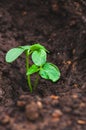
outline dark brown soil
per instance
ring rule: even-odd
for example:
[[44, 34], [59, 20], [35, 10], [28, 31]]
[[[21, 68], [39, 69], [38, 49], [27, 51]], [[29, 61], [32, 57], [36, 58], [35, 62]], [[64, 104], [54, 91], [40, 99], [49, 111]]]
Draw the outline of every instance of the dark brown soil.
[[[0, 3], [0, 130], [86, 130], [86, 4], [85, 0], [74, 1], [70, 0], [66, 1], [62, 0], [17, 0], [1, 0]], [[50, 52], [48, 56], [48, 61], [49, 61], [55, 64], [60, 68], [61, 72], [61, 77], [59, 81], [55, 83], [41, 79], [36, 90], [31, 94], [28, 88], [25, 75], [25, 56], [23, 55], [17, 60], [11, 64], [7, 64], [5, 61], [5, 56], [7, 51], [12, 48], [21, 45], [29, 45], [35, 43], [39, 43], [45, 46]]]

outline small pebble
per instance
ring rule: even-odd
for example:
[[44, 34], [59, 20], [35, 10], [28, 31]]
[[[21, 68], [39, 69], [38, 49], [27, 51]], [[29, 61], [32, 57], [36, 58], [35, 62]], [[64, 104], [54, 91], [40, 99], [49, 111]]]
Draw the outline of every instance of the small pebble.
[[76, 89], [79, 85], [78, 84], [74, 84], [74, 86]]
[[77, 100], [78, 96], [77, 94], [73, 94], [72, 96], [75, 100], [76, 98]]
[[59, 96], [51, 95], [50, 98], [54, 100], [60, 99], [59, 98]]
[[80, 102], [80, 107], [83, 108], [81, 107], [86, 107], [86, 104], [82, 102], [81, 104]]
[[10, 117], [7, 115], [1, 115], [0, 119], [0, 123], [4, 125], [8, 124], [10, 121]]
[[55, 118], [59, 118], [64, 114], [61, 112], [62, 111], [58, 109], [56, 110], [52, 113], [52, 117]]
[[72, 62], [71, 61], [67, 61], [67, 63], [69, 66]]
[[25, 107], [26, 103], [25, 101], [17, 101], [17, 106], [21, 108]]
[[77, 123], [81, 125], [85, 125], [86, 123], [86, 121], [82, 120], [77, 120]]
[[39, 114], [38, 109], [39, 111], [38, 106], [35, 102], [31, 102], [33, 103], [28, 104], [25, 109], [26, 116], [28, 120], [35, 121], [37, 118], [38, 120]]
[[39, 101], [37, 101], [38, 108], [42, 109], [43, 107], [42, 103]]

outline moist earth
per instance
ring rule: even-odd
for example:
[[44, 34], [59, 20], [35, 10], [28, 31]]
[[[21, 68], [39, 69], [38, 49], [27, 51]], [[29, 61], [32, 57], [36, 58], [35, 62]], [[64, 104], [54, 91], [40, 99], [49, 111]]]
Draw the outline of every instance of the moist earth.
[[[1, 0], [0, 3], [0, 130], [86, 130], [86, 4], [85, 0], [74, 1], [70, 0], [66, 1], [62, 0], [46, 0], [48, 1], [42, 0], [13, 0], [15, 1], [8, 0], [4, 0], [6, 1]], [[23, 54], [14, 62], [11, 64], [6, 63], [5, 56], [8, 50], [14, 47], [22, 45], [31, 45], [35, 43], [39, 43], [45, 46], [49, 51], [48, 60], [58, 66], [61, 72], [61, 77], [59, 81], [55, 83], [50, 82], [40, 78], [40, 80], [36, 89], [33, 93], [30, 93], [27, 85], [25, 71], [25, 55]], [[32, 83], [35, 78], [36, 77], [32, 76]]]

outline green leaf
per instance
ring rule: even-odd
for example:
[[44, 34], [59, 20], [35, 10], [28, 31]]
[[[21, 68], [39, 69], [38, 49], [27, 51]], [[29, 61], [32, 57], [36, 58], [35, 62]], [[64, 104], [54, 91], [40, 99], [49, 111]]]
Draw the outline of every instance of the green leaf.
[[38, 65], [37, 67], [34, 63], [27, 71], [26, 75], [30, 75], [34, 73], [39, 71]]
[[35, 51], [32, 53], [32, 60], [34, 63], [35, 64], [38, 66], [43, 66], [41, 65], [45, 64], [46, 60], [46, 53], [43, 49], [39, 49], [41, 50]]
[[56, 82], [60, 77], [60, 72], [58, 68], [58, 67], [51, 63], [45, 63], [42, 69], [40, 69], [39, 73], [42, 78], [48, 79], [54, 82]]
[[10, 63], [17, 59], [24, 51], [24, 49], [20, 48], [15, 48], [11, 49], [7, 52], [6, 57], [6, 62]]
[[41, 45], [39, 43], [37, 44], [31, 45], [31, 48], [29, 48], [33, 51], [37, 50], [42, 49], [48, 52], [45, 47]]

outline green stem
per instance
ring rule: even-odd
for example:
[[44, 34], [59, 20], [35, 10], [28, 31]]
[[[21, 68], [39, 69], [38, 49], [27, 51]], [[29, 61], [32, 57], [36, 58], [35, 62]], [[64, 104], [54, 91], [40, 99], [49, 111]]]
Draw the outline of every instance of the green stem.
[[[27, 51], [26, 52], [26, 73], [28, 71], [29, 67], [29, 57]], [[32, 88], [31, 82], [30, 75], [27, 76], [27, 80], [30, 90], [31, 93], [33, 91]]]
[[[39, 73], [37, 73], [37, 74], [34, 85], [34, 90], [35, 90], [38, 84], [39, 78]], [[41, 66], [40, 66], [39, 70], [43, 67]]]
[[39, 78], [39, 74], [38, 73], [34, 84], [34, 91], [36, 89], [38, 82]]

